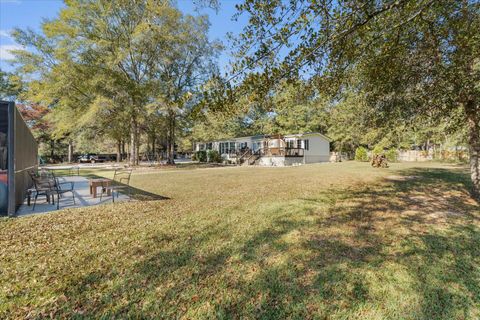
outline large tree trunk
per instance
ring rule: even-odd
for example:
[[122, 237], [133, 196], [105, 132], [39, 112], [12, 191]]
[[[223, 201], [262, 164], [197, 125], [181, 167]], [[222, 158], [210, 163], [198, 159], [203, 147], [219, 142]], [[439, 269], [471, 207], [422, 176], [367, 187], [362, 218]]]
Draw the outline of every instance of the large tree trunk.
[[473, 101], [466, 105], [466, 109], [469, 132], [470, 161], [470, 166], [471, 178], [473, 186], [473, 196], [478, 199], [480, 199], [480, 111]]

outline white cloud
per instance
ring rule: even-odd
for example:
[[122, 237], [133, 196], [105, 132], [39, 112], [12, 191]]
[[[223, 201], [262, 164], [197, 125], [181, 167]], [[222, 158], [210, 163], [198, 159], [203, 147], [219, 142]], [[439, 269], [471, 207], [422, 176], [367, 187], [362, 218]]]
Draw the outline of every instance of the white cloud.
[[8, 45], [0, 45], [0, 60], [10, 60], [14, 59], [14, 55], [9, 51], [13, 50], [20, 50], [24, 48], [20, 45], [16, 44], [10, 44]]
[[0, 32], [0, 37], [11, 38], [10, 31], [11, 30], [7, 30], [1, 29]]

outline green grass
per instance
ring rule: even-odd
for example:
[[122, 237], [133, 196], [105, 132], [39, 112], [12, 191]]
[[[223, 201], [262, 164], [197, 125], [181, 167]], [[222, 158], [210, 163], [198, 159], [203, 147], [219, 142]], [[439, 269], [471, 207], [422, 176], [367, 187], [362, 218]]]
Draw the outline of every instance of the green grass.
[[[465, 167], [430, 163], [418, 164], [393, 164], [390, 169], [372, 169], [368, 164], [351, 162], [284, 168], [234, 168], [137, 170], [131, 179], [137, 193], [147, 200], [55, 212], [45, 215], [0, 221], [0, 318], [103, 318], [266, 319], [479, 319], [480, 312], [480, 206], [469, 197], [468, 174]], [[84, 174], [111, 176], [109, 171], [85, 171]]]

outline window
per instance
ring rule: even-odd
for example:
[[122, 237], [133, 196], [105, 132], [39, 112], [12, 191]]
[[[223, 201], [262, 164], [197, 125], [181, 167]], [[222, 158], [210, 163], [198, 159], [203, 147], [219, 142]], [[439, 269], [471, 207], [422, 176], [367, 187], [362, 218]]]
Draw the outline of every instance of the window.
[[309, 141], [310, 140], [306, 139], [304, 141], [304, 148], [305, 150], [309, 150]]
[[236, 147], [236, 143], [234, 142], [220, 142], [219, 145], [219, 150], [220, 154], [227, 154], [236, 150], [235, 145]]
[[206, 150], [212, 150], [212, 143], [207, 143], [206, 146]]
[[297, 148], [301, 149], [302, 147], [302, 140], [298, 139], [300, 140], [297, 140]]
[[287, 143], [287, 148], [291, 149], [294, 148], [294, 141], [292, 140], [288, 140], [286, 141]]

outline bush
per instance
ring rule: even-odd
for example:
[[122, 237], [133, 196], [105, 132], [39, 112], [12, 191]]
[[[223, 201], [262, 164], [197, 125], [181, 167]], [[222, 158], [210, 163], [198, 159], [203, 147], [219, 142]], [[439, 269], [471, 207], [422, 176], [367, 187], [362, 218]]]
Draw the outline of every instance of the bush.
[[397, 162], [398, 158], [398, 150], [394, 148], [392, 148], [387, 151], [386, 151], [385, 155], [388, 161], [391, 162]]
[[373, 150], [372, 153], [374, 155], [380, 155], [384, 154], [384, 148], [382, 146], [378, 145], [376, 145]]
[[219, 163], [223, 162], [222, 161], [222, 158], [218, 151], [214, 150], [208, 150], [207, 154], [208, 162]]
[[362, 147], [358, 147], [355, 152], [355, 160], [358, 161], [366, 162], [369, 160], [368, 157], [368, 153], [366, 148]]
[[196, 161], [203, 162], [207, 162], [207, 152], [203, 150], [199, 151], [197, 151], [194, 156], [195, 156]]

